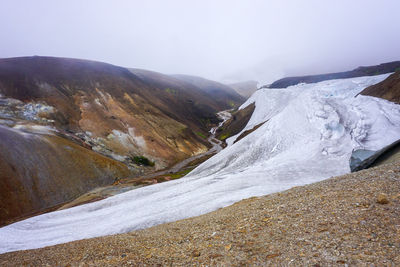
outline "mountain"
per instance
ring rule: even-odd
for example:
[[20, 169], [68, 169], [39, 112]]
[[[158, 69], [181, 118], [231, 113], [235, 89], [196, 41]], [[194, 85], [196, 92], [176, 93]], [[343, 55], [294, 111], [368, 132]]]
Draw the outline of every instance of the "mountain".
[[359, 94], [382, 98], [395, 103], [400, 104], [400, 71], [397, 71], [397, 72], [391, 75], [386, 79], [383, 81], [379, 83], [366, 88]]
[[395, 62], [384, 63], [379, 65], [371, 66], [366, 66], [359, 67], [353, 70], [344, 72], [332, 73], [316, 75], [301, 76], [295, 77], [288, 77], [280, 79], [274, 82], [270, 85], [268, 85], [268, 88], [284, 88], [301, 83], [314, 83], [323, 81], [327, 80], [338, 79], [351, 78], [355, 77], [370, 76], [388, 73], [394, 72], [400, 69], [400, 61], [393, 61]]
[[[235, 136], [228, 138], [228, 146], [223, 150], [203, 163], [182, 179], [140, 188], [100, 201], [46, 214], [0, 228], [0, 253], [17, 250], [36, 248], [82, 239], [131, 231], [204, 214], [232, 204], [245, 198], [260, 196], [319, 181], [350, 172], [350, 159], [353, 151], [361, 148], [376, 151], [393, 143], [400, 139], [400, 105], [381, 99], [357, 94], [367, 87], [382, 81], [389, 75], [381, 75], [298, 85], [285, 89], [260, 89], [239, 108], [243, 109], [254, 103], [255, 109], [245, 128]], [[236, 141], [248, 129], [253, 131]], [[247, 218], [242, 224], [252, 224], [251, 218]]]
[[[220, 122], [215, 112], [237, 106], [243, 102], [243, 98], [237, 96], [233, 90], [229, 91], [224, 87], [220, 91], [205, 92], [197, 87], [165, 75], [137, 70], [135, 74], [128, 69], [104, 63], [77, 59], [46, 57], [27, 57], [0, 59], [0, 142], [2, 151], [0, 151], [0, 180], [3, 186], [0, 190], [0, 224], [10, 220], [45, 210], [71, 200], [96, 187], [112, 183], [117, 178], [135, 176], [154, 170], [151, 166], [154, 163], [156, 169], [160, 169], [207, 150], [210, 145], [204, 137], [212, 125]], [[150, 166], [143, 166], [143, 161]]]
[[36, 125], [27, 125], [16, 128], [5, 127], [0, 125], [0, 225], [8, 223], [25, 217], [44, 212], [67, 202], [96, 187], [113, 183], [116, 179], [130, 176], [134, 174], [125, 164], [101, 155], [65, 138], [59, 137], [54, 129]]
[[191, 84], [195, 86], [205, 93], [213, 97], [216, 102], [220, 103], [220, 105], [226, 105], [230, 108], [236, 107], [238, 103], [242, 103], [245, 99], [230, 87], [221, 83], [195, 76], [183, 75], [177, 74], [179, 75], [171, 75], [180, 80]]
[[[198, 92], [194, 87], [188, 88], [183, 84], [170, 88], [160, 80], [156, 83], [147, 77], [135, 75], [127, 69], [104, 63], [73, 59], [42, 57], [0, 59], [0, 93], [5, 97], [22, 101], [26, 104], [41, 103], [48, 105], [53, 113], [47, 115], [55, 126], [80, 136], [96, 150], [108, 156], [113, 154], [115, 158], [127, 158], [131, 155], [145, 155], [161, 166], [165, 166], [206, 149], [206, 142], [194, 132], [208, 132], [209, 123], [218, 121], [215, 112], [241, 103], [243, 99], [232, 92], [215, 89], [215, 97], [212, 92], [207, 95]], [[214, 100], [224, 97], [223, 101]]]
[[240, 82], [229, 84], [227, 85], [232, 88], [239, 94], [246, 98], [249, 98], [257, 89], [258, 82], [256, 81], [243, 81], [245, 82]]
[[[246, 100], [231, 88], [223, 84], [196, 76], [180, 75], [167, 75], [152, 71], [131, 68], [130, 71], [147, 83], [158, 88], [163, 88], [168, 93], [176, 96], [175, 101], [167, 104], [172, 108], [182, 105], [186, 105], [183, 110], [177, 110], [176, 113], [178, 114], [190, 112], [192, 103], [198, 102], [199, 114], [195, 114], [187, 119], [185, 122], [190, 125], [194, 122], [197, 124], [205, 123], [197, 120], [206, 117], [214, 123], [216, 123], [215, 116], [216, 111], [234, 108], [239, 106]], [[206, 130], [208, 131], [209, 129], [207, 124]]]

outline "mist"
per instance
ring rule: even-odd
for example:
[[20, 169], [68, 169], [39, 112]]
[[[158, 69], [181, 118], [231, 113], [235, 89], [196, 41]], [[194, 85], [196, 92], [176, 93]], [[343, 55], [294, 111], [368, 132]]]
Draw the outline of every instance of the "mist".
[[150, 0], [142, 1], [111, 1], [101, 0], [83, 1], [22, 0], [18, 1], [1, 1], [0, 16], [0, 57], [30, 56], [35, 55], [80, 58], [101, 61], [121, 66], [147, 69], [169, 74], [191, 74], [226, 82], [234, 82], [244, 80], [256, 80], [263, 84], [288, 75], [313, 74], [349, 70], [361, 65], [371, 65], [400, 59], [400, 2], [396, 0], [309, 1], [287, 0], [260, 1], [256, 0], [242, 1], [223, 0], [219, 1]]

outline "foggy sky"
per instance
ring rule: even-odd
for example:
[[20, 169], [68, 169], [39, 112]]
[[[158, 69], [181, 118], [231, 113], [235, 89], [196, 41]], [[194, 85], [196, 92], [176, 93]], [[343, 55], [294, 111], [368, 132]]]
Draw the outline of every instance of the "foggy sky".
[[362, 65], [369, 65], [400, 59], [400, 1], [396, 0], [275, 0], [268, 1], [246, 0], [198, 0], [143, 0], [139, 1], [97, 0], [59, 0], [0, 0], [0, 57], [41, 55], [91, 59], [128, 67], [142, 68], [167, 73], [180, 73], [197, 75], [213, 79], [229, 81], [256, 79], [262, 82], [269, 82], [286, 75], [311, 74], [347, 70]]

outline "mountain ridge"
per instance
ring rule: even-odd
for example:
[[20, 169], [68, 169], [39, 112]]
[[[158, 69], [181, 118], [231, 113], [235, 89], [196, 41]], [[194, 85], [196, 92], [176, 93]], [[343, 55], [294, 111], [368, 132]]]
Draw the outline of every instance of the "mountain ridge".
[[[209, 95], [201, 93], [197, 87], [180, 84], [172, 90], [158, 78], [152, 80], [148, 77], [140, 77], [125, 68], [106, 63], [78, 59], [34, 56], [26, 57], [0, 59], [0, 125], [3, 129], [0, 134], [3, 138], [0, 160], [7, 163], [0, 166], [0, 179], [4, 183], [0, 193], [5, 198], [0, 198], [0, 224], [18, 217], [41, 211], [73, 199], [96, 187], [112, 184], [116, 179], [139, 175], [169, 166], [193, 155], [203, 153], [211, 146], [204, 137], [212, 124], [219, 121], [214, 112], [230, 107], [227, 103], [217, 102]], [[17, 147], [12, 146], [5, 142], [5, 136], [11, 136], [20, 141]], [[13, 187], [13, 183], [25, 185], [36, 183], [36, 189]], [[64, 176], [69, 174], [73, 175], [68, 186]], [[25, 153], [29, 156], [26, 161], [18, 159]], [[144, 166], [138, 159], [146, 159], [149, 166]], [[232, 99], [237, 106], [243, 98]], [[55, 159], [64, 164], [54, 163], [55, 169], [50, 164]], [[39, 198], [48, 199], [43, 202], [32, 200]], [[56, 190], [47, 190], [58, 186], [61, 193]], [[29, 151], [29, 143], [36, 149]], [[36, 181], [43, 181], [42, 187]], [[77, 159], [82, 158], [82, 166]]]
[[383, 63], [378, 65], [366, 66], [361, 66], [357, 68], [350, 71], [313, 75], [300, 76], [286, 77], [278, 80], [267, 86], [262, 86], [269, 88], [284, 88], [301, 83], [314, 83], [323, 81], [327, 80], [338, 79], [351, 78], [365, 76], [370, 76], [389, 73], [400, 69], [400, 61], [391, 61], [393, 62]]

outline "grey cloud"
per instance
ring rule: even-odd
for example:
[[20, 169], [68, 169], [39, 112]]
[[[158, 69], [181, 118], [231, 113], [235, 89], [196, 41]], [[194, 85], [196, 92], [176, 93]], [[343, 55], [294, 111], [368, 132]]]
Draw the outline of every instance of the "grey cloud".
[[267, 1], [249, 0], [237, 1], [227, 0], [213, 1], [209, 0], [197, 1], [179, 0], [113, 1], [99, 0], [85, 1], [20, 0], [16, 1], [1, 1], [0, 16], [0, 57], [9, 57], [31, 55], [45, 55], [92, 59], [128, 67], [143, 68], [168, 73], [192, 74], [220, 80], [232, 80], [255, 79], [265, 82], [287, 75], [308, 74], [351, 69], [359, 65], [367, 65], [400, 59], [400, 15], [400, 2], [396, 0], [346, 0], [325, 1], [315, 0], [279, 0]]

